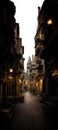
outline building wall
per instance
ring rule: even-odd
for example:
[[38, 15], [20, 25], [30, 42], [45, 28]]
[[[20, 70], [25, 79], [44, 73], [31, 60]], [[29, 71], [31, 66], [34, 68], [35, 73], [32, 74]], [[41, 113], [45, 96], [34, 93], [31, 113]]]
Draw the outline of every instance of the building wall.
[[[40, 58], [43, 59], [44, 59], [45, 63], [45, 73], [43, 77], [44, 81], [43, 79], [43, 83], [44, 93], [48, 96], [56, 95], [57, 91], [57, 87], [55, 86], [58, 86], [58, 83], [56, 83], [57, 78], [56, 73], [53, 77], [52, 75], [54, 71], [55, 72], [54, 70], [58, 70], [58, 68], [55, 66], [58, 66], [58, 51], [57, 51], [58, 49], [56, 39], [58, 42], [58, 36], [57, 38], [58, 32], [57, 30], [58, 26], [57, 22], [58, 20], [58, 16], [57, 18], [58, 12], [58, 1], [56, 0], [51, 1], [45, 0], [39, 12], [38, 19], [38, 27], [35, 38], [35, 42], [36, 56], [38, 56], [38, 52], [36, 46], [38, 45], [36, 44], [43, 45], [43, 48], [40, 49]], [[43, 35], [43, 39], [42, 37]], [[58, 76], [58, 73], [57, 74]]]

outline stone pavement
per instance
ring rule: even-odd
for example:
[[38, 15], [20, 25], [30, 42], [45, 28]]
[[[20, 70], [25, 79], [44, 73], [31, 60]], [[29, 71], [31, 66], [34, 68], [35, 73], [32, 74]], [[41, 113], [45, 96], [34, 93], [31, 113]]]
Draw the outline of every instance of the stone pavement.
[[15, 104], [12, 104], [12, 105], [8, 107], [4, 107], [0, 108], [0, 130], [7, 129], [5, 130], [9, 129], [9, 121], [13, 116], [15, 112]]
[[49, 130], [56, 129], [57, 125], [57, 123], [56, 114], [54, 113], [50, 113], [43, 109], [40, 103], [41, 102], [36, 101], [36, 97], [32, 95], [28, 92], [25, 93], [24, 103], [18, 103], [16, 106], [16, 111], [13, 117], [10, 121], [10, 130]]
[[52, 96], [47, 98], [40, 95], [37, 95], [36, 98], [37, 101], [39, 101], [44, 109], [50, 112], [58, 112], [58, 96]]
[[10, 130], [50, 130], [54, 129], [56, 130], [56, 126], [58, 130], [58, 122], [57, 117], [58, 117], [57, 113], [50, 113], [44, 109], [43, 109], [41, 104], [40, 102], [36, 100], [36, 96], [34, 96], [28, 92], [27, 91], [24, 95], [24, 102], [18, 103], [17, 103], [15, 108], [16, 110], [12, 118], [7, 119], [9, 120], [6, 119], [4, 123], [3, 121], [4, 128], [3, 126], [3, 129]]

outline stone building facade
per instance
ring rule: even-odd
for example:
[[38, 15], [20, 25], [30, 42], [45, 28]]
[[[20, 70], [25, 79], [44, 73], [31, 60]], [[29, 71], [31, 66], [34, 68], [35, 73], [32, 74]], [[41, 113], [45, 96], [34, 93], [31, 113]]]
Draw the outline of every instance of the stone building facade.
[[[16, 8], [14, 4], [14, 3], [9, 0], [4, 0], [6, 1], [1, 0], [0, 3], [0, 97], [1, 101], [3, 101], [4, 102], [7, 96], [17, 95], [15, 94], [19, 93], [17, 87], [18, 82], [21, 80], [18, 79], [21, 78], [19, 79], [23, 79], [23, 74], [24, 64], [24, 60], [23, 56], [24, 52], [24, 46], [22, 46], [22, 39], [20, 38], [19, 31], [19, 25], [20, 24], [16, 23], [15, 16]], [[18, 80], [19, 80], [19, 81], [16, 81]], [[21, 76], [18, 76], [19, 75]]]
[[44, 0], [43, 4], [39, 12], [38, 19], [38, 28], [36, 33], [36, 37], [35, 41], [39, 41], [39, 39], [41, 43], [39, 44], [43, 46], [42, 47], [40, 50], [40, 58], [43, 59], [44, 59], [45, 63], [45, 74], [43, 76], [43, 84], [42, 89], [44, 94], [48, 96], [54, 96], [58, 95], [58, 48], [57, 44], [58, 40], [58, 16], [57, 18], [58, 14], [58, 1], [56, 0]]

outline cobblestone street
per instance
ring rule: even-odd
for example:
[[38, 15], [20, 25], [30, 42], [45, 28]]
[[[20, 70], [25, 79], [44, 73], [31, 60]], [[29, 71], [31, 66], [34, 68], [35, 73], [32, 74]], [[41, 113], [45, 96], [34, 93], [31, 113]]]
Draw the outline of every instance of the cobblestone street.
[[13, 117], [10, 119], [8, 127], [10, 128], [8, 129], [15, 130], [20, 130], [18, 129], [23, 130], [48, 130], [55, 129], [57, 125], [56, 122], [57, 124], [56, 118], [56, 114], [47, 112], [47, 111], [43, 109], [39, 101], [36, 100], [36, 96], [31, 95], [29, 92], [27, 92], [23, 95], [25, 96], [24, 101], [24, 103], [18, 103], [16, 106], [16, 111]]

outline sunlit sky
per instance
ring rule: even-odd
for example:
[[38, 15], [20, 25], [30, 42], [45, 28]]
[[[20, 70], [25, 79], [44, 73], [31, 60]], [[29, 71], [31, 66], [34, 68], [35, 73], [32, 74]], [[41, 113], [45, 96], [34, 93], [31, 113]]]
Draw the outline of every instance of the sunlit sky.
[[36, 32], [37, 26], [37, 22], [38, 10], [38, 6], [41, 7], [43, 3], [44, 0], [10, 0], [13, 1], [16, 7], [16, 13], [15, 14], [16, 22], [19, 23], [20, 31], [20, 36], [22, 39], [22, 44], [24, 47], [24, 56], [23, 56], [25, 59], [24, 64], [24, 68], [26, 71], [26, 66], [29, 56], [31, 57], [33, 57], [31, 56], [35, 54], [35, 50], [34, 46], [35, 48], [35, 43], [34, 39]]

